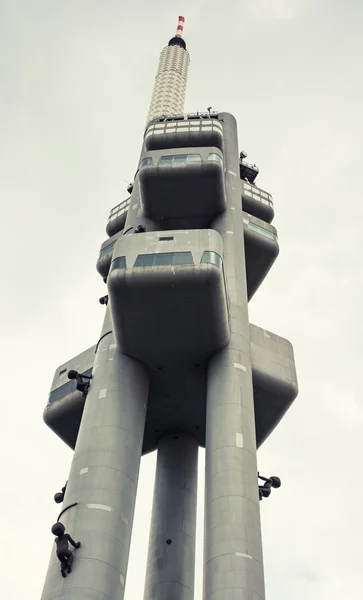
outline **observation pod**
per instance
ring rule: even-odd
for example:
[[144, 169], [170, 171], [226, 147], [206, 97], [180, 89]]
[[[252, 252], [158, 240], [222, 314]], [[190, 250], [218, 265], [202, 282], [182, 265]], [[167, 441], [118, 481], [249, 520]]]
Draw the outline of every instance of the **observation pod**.
[[181, 149], [175, 148], [168, 151], [161, 150], [149, 152], [140, 163], [138, 175], [140, 184], [141, 199], [145, 216], [151, 219], [157, 220], [177, 218], [191, 218], [200, 217], [209, 219], [226, 209], [226, 201], [223, 166], [223, 155], [219, 148], [213, 147], [190, 147]]
[[248, 300], [250, 300], [265, 278], [275, 261], [279, 253], [279, 249], [277, 233], [275, 227], [249, 214], [243, 212], [244, 239], [246, 270], [247, 290]]
[[98, 272], [103, 278], [107, 277], [112, 259], [113, 253], [114, 248], [117, 240], [123, 233], [123, 229], [117, 233], [107, 240], [102, 244], [96, 266]]
[[222, 238], [215, 230], [176, 230], [170, 231], [130, 234], [121, 237], [116, 244], [109, 274], [107, 279], [115, 335], [120, 351], [132, 357], [145, 361], [159, 357], [170, 356], [201, 359], [206, 357], [227, 345], [230, 337], [226, 291], [223, 268]]
[[109, 237], [114, 236], [117, 232], [121, 231], [124, 227], [127, 215], [130, 204], [130, 197], [120, 203], [111, 210], [109, 215], [108, 222], [106, 228], [106, 232]]

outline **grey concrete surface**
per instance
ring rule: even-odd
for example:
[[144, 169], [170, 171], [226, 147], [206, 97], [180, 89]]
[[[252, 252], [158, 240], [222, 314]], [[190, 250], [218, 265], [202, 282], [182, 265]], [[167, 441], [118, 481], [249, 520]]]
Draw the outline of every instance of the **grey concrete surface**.
[[112, 333], [105, 333], [98, 345], [93, 371], [93, 377], [84, 410], [68, 482], [63, 508], [77, 502], [76, 506], [65, 512], [61, 520], [74, 539], [81, 542], [81, 548], [76, 550], [72, 574], [65, 578], [60, 575], [60, 566], [53, 547], [48, 571], [41, 600], [100, 600], [123, 600], [141, 454], [148, 395], [148, 377], [142, 365], [136, 361], [118, 353]]
[[204, 600], [260, 600], [265, 598], [259, 502], [258, 498], [256, 448], [253, 394], [246, 281], [245, 261], [240, 259], [244, 254], [242, 216], [238, 162], [238, 147], [236, 122], [232, 115], [224, 112], [221, 116], [224, 128], [227, 211], [215, 219], [213, 225], [223, 238], [225, 269], [230, 305], [231, 340], [228, 347], [219, 352], [210, 360], [208, 369], [206, 431], [205, 515], [204, 564]]
[[[243, 188], [255, 215], [243, 213], [236, 123], [233, 116], [223, 112], [218, 118], [223, 128], [223, 177], [227, 209], [202, 222], [184, 217], [156, 222], [145, 216], [137, 171], [129, 203], [123, 203], [114, 220], [122, 218], [123, 231], [114, 233], [115, 245], [98, 260], [103, 274], [108, 272], [109, 300], [100, 342], [57, 370], [51, 391], [56, 391], [65, 379], [65, 368], [93, 368], [94, 376], [86, 402], [72, 391], [45, 408], [44, 421], [72, 447], [81, 421], [64, 505], [80, 503], [65, 513], [64, 522], [71, 534], [83, 544], [76, 554], [74, 573], [63, 581], [53, 552], [42, 599], [81, 600], [122, 600], [126, 575], [140, 455], [159, 448], [145, 595], [145, 600], [189, 600], [193, 599], [197, 444], [206, 446], [204, 581], [204, 600], [265, 600], [257, 472], [256, 447], [266, 439], [298, 394], [292, 345], [286, 340], [249, 323], [248, 300], [267, 273], [279, 251], [275, 227], [261, 219], [262, 193], [249, 198], [248, 183]], [[171, 174], [189, 166], [187, 162], [167, 167]], [[147, 231], [133, 235], [137, 225], [144, 225]], [[266, 205], [269, 220], [273, 216], [271, 207]], [[181, 202], [183, 198], [173, 197], [170, 202]], [[140, 156], [145, 156], [145, 143]]]
[[145, 585], [144, 600], [194, 600], [195, 559], [197, 494], [198, 449], [198, 443], [195, 438], [182, 432], [177, 432], [161, 438], [158, 445], [156, 473]]

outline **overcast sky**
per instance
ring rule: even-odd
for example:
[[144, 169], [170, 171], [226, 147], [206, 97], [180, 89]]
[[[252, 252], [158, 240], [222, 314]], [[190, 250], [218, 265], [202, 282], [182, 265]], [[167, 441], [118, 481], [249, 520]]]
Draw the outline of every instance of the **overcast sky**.
[[[234, 113], [239, 124], [239, 144], [260, 167], [259, 185], [273, 195], [280, 246], [280, 257], [250, 305], [250, 321], [289, 339], [294, 344], [300, 392], [294, 406], [258, 454], [260, 472], [280, 475], [284, 485], [262, 504], [267, 600], [362, 600], [362, 452], [363, 404], [360, 386], [362, 367], [362, 223], [362, 113], [363, 3], [359, 0], [208, 0], [123, 2], [118, 0], [0, 0], [0, 167], [2, 287], [1, 334], [2, 411], [0, 441], [2, 460], [0, 503], [0, 596], [5, 600], [39, 600], [53, 541], [50, 530], [59, 510], [52, 497], [66, 481], [73, 454], [41, 421], [54, 371], [62, 363], [97, 342], [104, 311], [97, 299], [106, 292], [95, 266], [110, 209], [127, 196], [126, 186], [135, 172], [160, 51], [174, 33], [179, 13], [186, 15], [185, 36], [191, 57], [186, 110], [203, 110], [209, 106]], [[142, 599], [155, 461], [155, 455], [143, 458], [125, 600]], [[202, 564], [203, 454], [201, 450], [198, 547], [195, 600], [201, 600]]]

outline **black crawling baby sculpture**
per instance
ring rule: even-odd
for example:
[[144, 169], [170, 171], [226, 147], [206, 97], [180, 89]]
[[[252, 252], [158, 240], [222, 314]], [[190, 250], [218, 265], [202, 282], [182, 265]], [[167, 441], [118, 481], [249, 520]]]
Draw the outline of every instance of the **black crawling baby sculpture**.
[[69, 534], [65, 533], [65, 528], [63, 524], [58, 522], [53, 525], [51, 530], [53, 535], [57, 536], [55, 540], [57, 557], [61, 563], [61, 573], [63, 577], [67, 577], [67, 572], [71, 574], [72, 568], [73, 558], [73, 554], [69, 547], [69, 542], [75, 548], [80, 548], [80, 542], [75, 542]]

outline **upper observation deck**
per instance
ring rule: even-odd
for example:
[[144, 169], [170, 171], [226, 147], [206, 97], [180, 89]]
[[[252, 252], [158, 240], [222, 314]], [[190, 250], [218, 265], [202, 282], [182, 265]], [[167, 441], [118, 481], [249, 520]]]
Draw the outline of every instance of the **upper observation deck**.
[[[150, 384], [147, 413], [143, 444], [143, 455], [156, 449], [160, 437], [167, 433], [183, 431], [195, 436], [201, 446], [205, 446], [206, 384], [207, 361], [196, 362], [192, 360], [188, 363], [165, 359], [161, 363], [152, 357], [146, 363], [150, 378]], [[274, 429], [297, 396], [298, 390], [293, 350], [289, 341], [270, 332], [250, 324], [250, 342], [257, 446], [259, 447]], [[44, 411], [44, 421], [69, 447], [75, 447], [85, 401], [80, 392], [74, 390], [74, 382], [66, 379], [69, 368], [91, 375], [94, 363], [96, 346], [92, 346], [82, 354], [75, 357], [57, 369], [52, 385], [49, 401]]]
[[146, 361], [158, 357], [173, 356], [177, 359], [190, 359], [200, 360], [227, 345], [230, 335], [228, 317], [227, 296], [223, 268], [223, 246], [221, 237], [215, 230], [184, 230], [129, 234], [120, 237], [116, 244], [107, 281], [115, 336], [120, 350], [130, 356]]
[[241, 180], [241, 189], [242, 207], [244, 211], [268, 223], [271, 223], [274, 217], [274, 207], [271, 195], [258, 187], [243, 180]]
[[218, 120], [218, 113], [190, 113], [188, 114], [174, 115], [166, 117], [161, 117], [150, 122], [146, 130], [144, 138], [145, 146], [146, 151], [173, 148], [214, 146], [223, 151], [223, 132], [222, 125]]
[[190, 147], [182, 149], [156, 150], [147, 152], [143, 157], [139, 165], [138, 176], [140, 184], [140, 192], [144, 215], [155, 220], [186, 218], [200, 218], [210, 220], [213, 216], [226, 209], [226, 198], [224, 180], [223, 154], [218, 147]]

